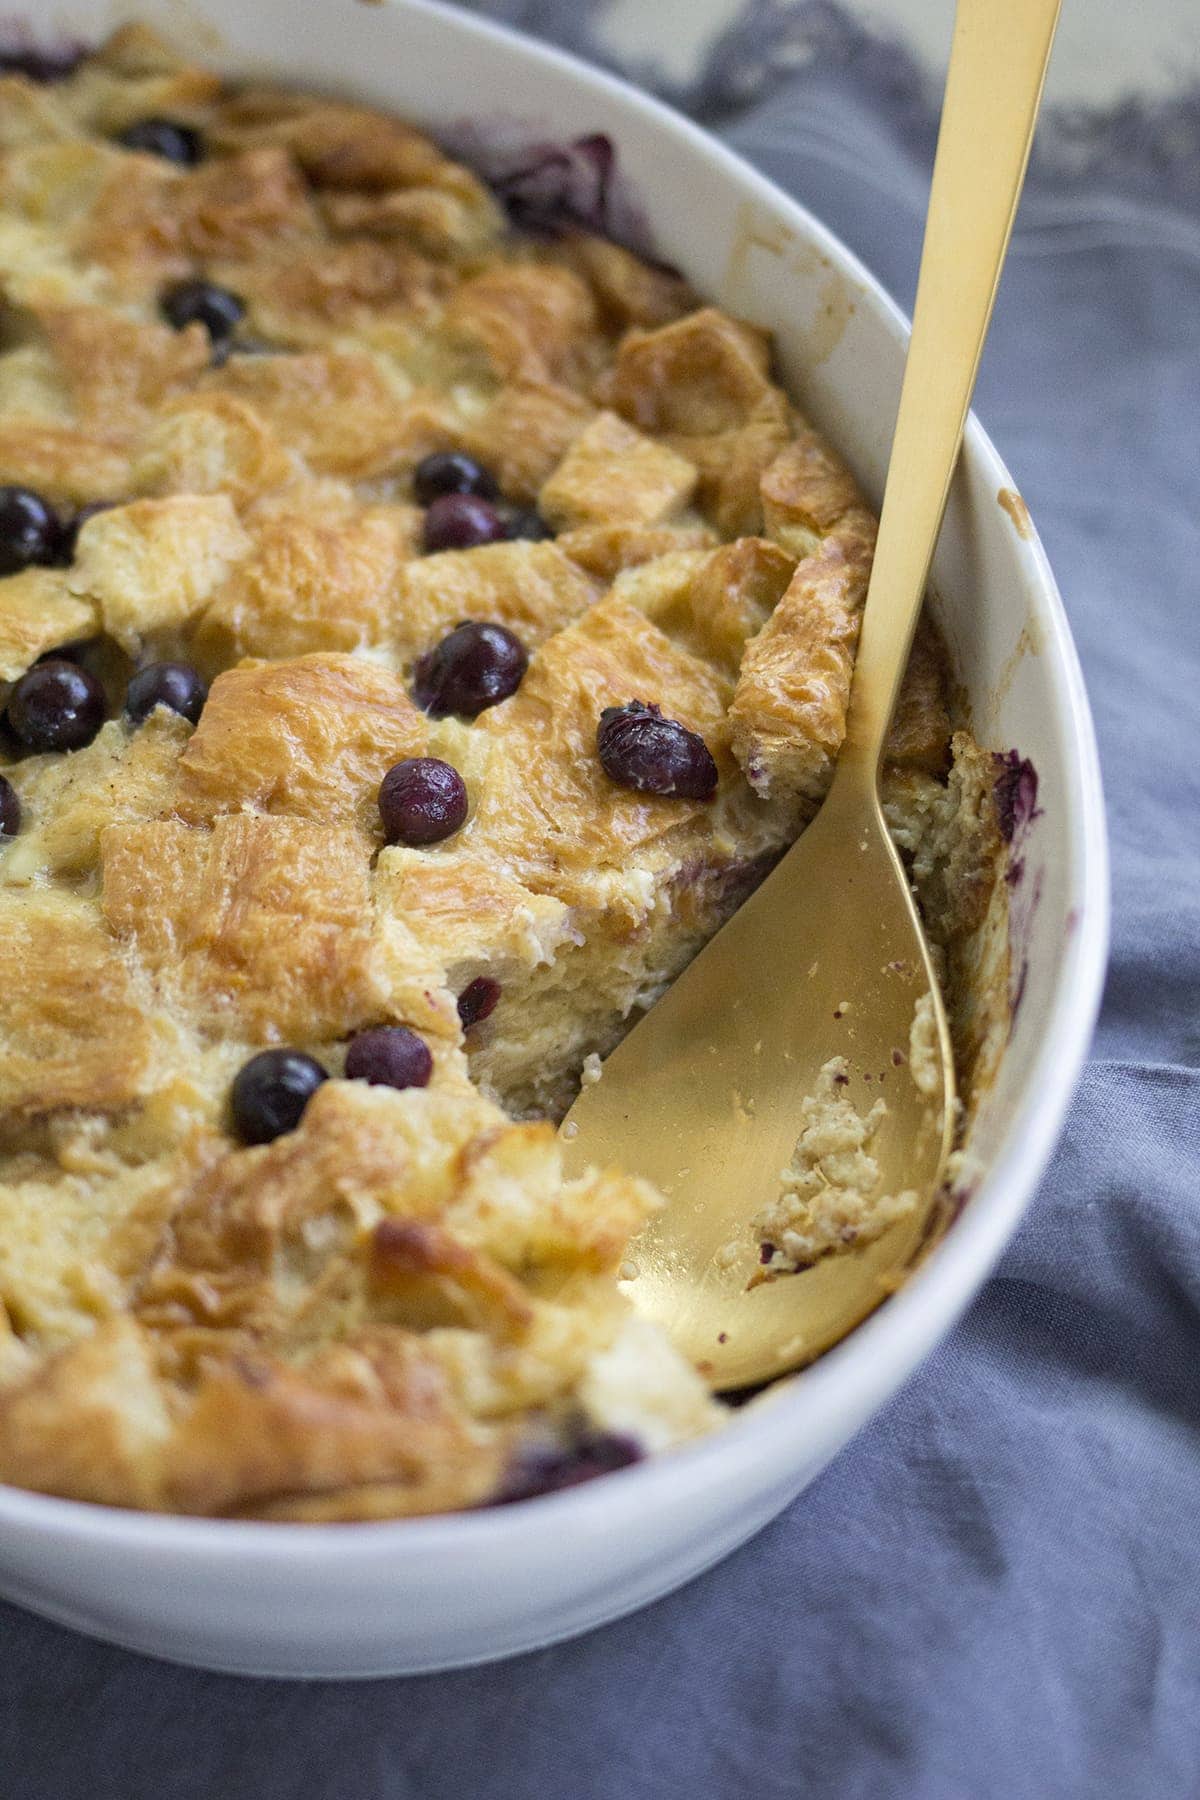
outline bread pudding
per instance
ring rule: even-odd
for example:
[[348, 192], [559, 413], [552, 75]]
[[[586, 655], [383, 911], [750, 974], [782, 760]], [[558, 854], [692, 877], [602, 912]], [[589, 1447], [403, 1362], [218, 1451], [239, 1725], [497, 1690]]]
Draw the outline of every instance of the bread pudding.
[[[519, 230], [492, 189], [412, 127], [347, 102], [221, 79], [129, 26], [75, 65], [0, 75], [0, 679], [4, 684], [0, 841], [0, 1480], [77, 1499], [155, 1510], [301, 1520], [384, 1517], [482, 1505], [564, 1487], [708, 1431], [724, 1416], [697, 1375], [621, 1294], [621, 1261], [658, 1196], [618, 1169], [565, 1178], [555, 1128], [580, 1082], [762, 878], [819, 807], [840, 743], [876, 523], [851, 473], [773, 378], [768, 336], [693, 295], [679, 275], [573, 222]], [[884, 798], [945, 971], [961, 1088], [969, 1105], [1004, 1041], [1005, 892], [993, 762], [955, 716], [946, 652], [923, 621], [889, 739]], [[852, 1233], [808, 1233], [813, 1254], [846, 1254], [888, 1223], [862, 1204]]]

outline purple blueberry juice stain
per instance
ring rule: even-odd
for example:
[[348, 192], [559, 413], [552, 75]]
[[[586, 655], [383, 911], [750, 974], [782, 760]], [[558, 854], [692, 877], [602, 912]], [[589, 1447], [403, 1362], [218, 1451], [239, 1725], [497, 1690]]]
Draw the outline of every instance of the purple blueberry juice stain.
[[26, 20], [9, 16], [0, 20], [0, 75], [21, 75], [41, 86], [68, 79], [87, 53], [85, 46], [75, 40], [59, 35], [37, 36]]
[[994, 787], [995, 801], [1000, 831], [1006, 843], [1013, 845], [1017, 839], [1040, 814], [1037, 804], [1038, 778], [1033, 764], [1014, 749], [1004, 753], [993, 753], [993, 762], [997, 771]]
[[562, 1491], [627, 1467], [643, 1459], [646, 1451], [631, 1434], [584, 1428], [567, 1444], [552, 1442], [527, 1444], [517, 1452], [490, 1504], [501, 1505]]
[[735, 859], [722, 863], [712, 863], [699, 856], [691, 857], [682, 863], [672, 879], [670, 890], [672, 907], [688, 902], [696, 911], [707, 914], [714, 911], [722, 921], [731, 916], [755, 890], [778, 863], [785, 852], [772, 850], [750, 859]]
[[556, 237], [575, 226], [605, 237], [610, 233], [610, 191], [615, 173], [616, 155], [612, 141], [605, 133], [590, 133], [561, 146], [536, 146], [519, 166], [492, 177], [492, 185], [515, 227], [537, 236]]
[[[1042, 894], [1042, 871], [1035, 872], [1031, 882], [1024, 884], [1018, 897], [1010, 903], [1009, 926], [1010, 951], [1012, 962], [1010, 997], [1010, 1037], [1025, 992], [1029, 971], [1029, 945], [1034, 919]], [[1018, 870], [1018, 883], [1023, 881], [1025, 871], [1023, 859]]]
[[1029, 976], [1029, 949], [1034, 921], [1042, 893], [1042, 871], [1036, 869], [1028, 880], [1026, 848], [1028, 836], [1033, 824], [1044, 815], [1037, 803], [1039, 783], [1035, 766], [1016, 749], [992, 754], [995, 771], [994, 794], [999, 830], [1010, 850], [1004, 879], [1009, 890], [1010, 996], [1010, 1036], [1015, 1026]]
[[606, 132], [590, 132], [566, 141], [537, 135], [529, 120], [498, 113], [483, 120], [460, 120], [440, 134], [441, 147], [473, 168], [492, 188], [516, 228], [539, 237], [553, 239], [573, 230], [584, 230], [626, 246], [659, 267], [645, 215], [636, 202], [621, 167], [618, 149]]

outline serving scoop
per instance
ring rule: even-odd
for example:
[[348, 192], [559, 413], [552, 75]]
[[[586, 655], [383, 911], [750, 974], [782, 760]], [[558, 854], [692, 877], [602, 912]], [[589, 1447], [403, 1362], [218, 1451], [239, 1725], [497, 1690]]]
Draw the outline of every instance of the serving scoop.
[[[765, 881], [606, 1060], [600, 1080], [584, 1087], [561, 1128], [568, 1168], [612, 1161], [655, 1182], [669, 1201], [632, 1244], [625, 1286], [638, 1311], [659, 1321], [717, 1390], [763, 1382], [808, 1361], [851, 1329], [899, 1283], [928, 1235], [954, 1132], [955, 1082], [945, 1011], [911, 888], [885, 825], [877, 786], [881, 756], [937, 540], [1026, 165], [1060, 0], [958, 0], [909, 349], [842, 747], [829, 793], [814, 821]], [[896, 1216], [878, 1236], [864, 1230], [798, 1272], [777, 1273], [780, 1248], [767, 1262], [753, 1220], [778, 1197], [803, 1124], [802, 1104], [824, 1083], [841, 1118], [866, 1116], [880, 1098], [886, 1108], [864, 1148], [879, 1168], [869, 1203]], [[926, 1028], [913, 1036], [914, 1019], [922, 1002]]]

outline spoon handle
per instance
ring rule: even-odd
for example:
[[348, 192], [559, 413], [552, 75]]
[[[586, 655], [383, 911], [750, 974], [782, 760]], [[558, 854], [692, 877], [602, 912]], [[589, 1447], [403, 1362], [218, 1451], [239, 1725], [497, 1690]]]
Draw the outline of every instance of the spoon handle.
[[1024, 175], [1061, 0], [958, 0], [918, 283], [913, 323], [869, 589], [863, 619], [841, 763], [869, 769], [872, 781], [881, 755], [938, 536]]

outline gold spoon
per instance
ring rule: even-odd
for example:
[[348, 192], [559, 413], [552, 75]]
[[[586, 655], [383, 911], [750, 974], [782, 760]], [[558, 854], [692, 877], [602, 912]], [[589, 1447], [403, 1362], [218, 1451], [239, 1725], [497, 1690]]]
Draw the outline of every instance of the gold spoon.
[[[598, 1082], [584, 1088], [562, 1127], [568, 1166], [614, 1162], [655, 1182], [670, 1201], [633, 1244], [627, 1291], [639, 1311], [661, 1322], [717, 1390], [761, 1382], [806, 1362], [848, 1332], [894, 1288], [922, 1244], [953, 1139], [955, 1096], [952, 1056], [942, 999], [908, 881], [885, 826], [876, 785], [880, 758], [937, 539], [1026, 165], [1060, 0], [958, 0], [912, 330], [843, 746], [830, 791], [813, 823], [768, 878], [609, 1057]], [[863, 1115], [881, 1095], [888, 1108], [868, 1147], [879, 1166], [878, 1196], [915, 1191], [919, 1203], [874, 1241], [773, 1278], [761, 1263], [752, 1219], [777, 1195], [801, 1128], [801, 1103], [835, 1055], [848, 1058], [849, 1082], [838, 1090]], [[934, 1046], [922, 1092], [912, 1078], [909, 1051], [915, 1008], [924, 995], [932, 996]]]

